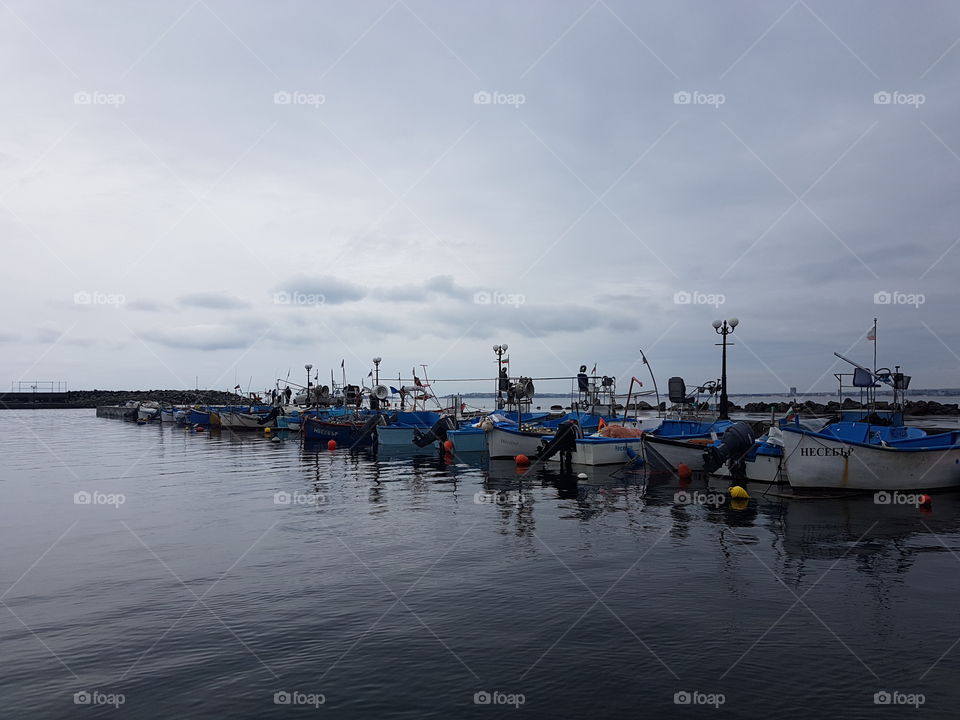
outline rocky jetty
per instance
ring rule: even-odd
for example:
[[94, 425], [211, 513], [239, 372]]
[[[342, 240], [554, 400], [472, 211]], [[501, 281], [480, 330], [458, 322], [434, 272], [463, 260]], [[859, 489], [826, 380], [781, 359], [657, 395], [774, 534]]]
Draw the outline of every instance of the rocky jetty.
[[[797, 403], [782, 402], [776, 403], [759, 402], [747, 403], [742, 408], [742, 412], [757, 414], [767, 414], [773, 412], [781, 415], [786, 413], [791, 407], [796, 411], [802, 414], [827, 415], [838, 413], [842, 410], [860, 409], [862, 404], [849, 398], [845, 398], [842, 403], [835, 401], [831, 401], [824, 404], [808, 401]], [[956, 404], [946, 404], [933, 401], [908, 401], [904, 406], [904, 414], [910, 416], [941, 416], [960, 415], [960, 406]], [[890, 404], [882, 401], [875, 404], [878, 410], [890, 409]]]
[[95, 408], [99, 406], [116, 406], [128, 401], [156, 401], [172, 405], [208, 404], [217, 405], [244, 404], [244, 399], [235, 393], [215, 390], [150, 390], [128, 391], [96, 390], [70, 391], [62, 393], [0, 393], [0, 407], [14, 408]]

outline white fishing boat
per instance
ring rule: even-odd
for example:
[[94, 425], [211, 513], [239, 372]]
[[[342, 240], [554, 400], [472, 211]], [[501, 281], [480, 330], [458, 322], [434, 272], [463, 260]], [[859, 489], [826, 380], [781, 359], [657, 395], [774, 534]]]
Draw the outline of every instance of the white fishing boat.
[[[625, 464], [642, 456], [642, 437], [620, 438], [604, 437], [596, 435], [576, 439], [576, 448], [571, 454], [571, 462], [578, 465], [593, 466]], [[560, 453], [548, 457], [547, 462], [558, 463], [562, 460]]]
[[159, 418], [161, 408], [157, 402], [149, 401], [140, 403], [137, 412], [137, 420], [149, 422]]
[[901, 491], [928, 490], [960, 487], [960, 432], [956, 431], [931, 435], [887, 444], [876, 444], [837, 439], [826, 433], [812, 431], [798, 426], [783, 426], [789, 484], [795, 488], [814, 488]]
[[275, 427], [275, 418], [263, 413], [249, 413], [233, 411], [222, 411], [219, 413], [220, 419], [220, 423], [223, 428], [238, 430], [246, 429], [251, 430], [262, 430], [267, 427]]

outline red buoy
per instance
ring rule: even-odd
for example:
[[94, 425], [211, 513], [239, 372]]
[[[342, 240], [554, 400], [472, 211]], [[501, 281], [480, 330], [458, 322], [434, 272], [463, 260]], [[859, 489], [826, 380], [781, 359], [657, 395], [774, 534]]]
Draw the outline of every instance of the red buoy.
[[203, 432], [204, 430], [203, 426], [197, 426], [196, 428], [196, 432]]
[[932, 503], [932, 498], [927, 494], [923, 494], [919, 496], [918, 501], [920, 507], [929, 507]]
[[332, 439], [330, 439], [327, 444], [328, 451], [329, 450], [335, 450], [337, 446], [337, 444], [336, 440]]
[[677, 468], [678, 476], [682, 479], [688, 479], [692, 476], [692, 472], [688, 465], [684, 463], [680, 463]]
[[454, 446], [453, 441], [448, 439], [449, 440], [444, 441], [443, 445], [446, 450], [449, 451], [453, 450]]
[[518, 454], [515, 458], [515, 463], [519, 466], [525, 466], [530, 464], [530, 459], [526, 455], [522, 454]]

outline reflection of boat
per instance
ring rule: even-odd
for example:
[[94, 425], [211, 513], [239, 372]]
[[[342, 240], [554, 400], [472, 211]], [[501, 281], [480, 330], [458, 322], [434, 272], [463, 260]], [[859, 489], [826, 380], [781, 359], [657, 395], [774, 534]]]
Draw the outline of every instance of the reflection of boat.
[[[591, 466], [614, 465], [621, 465], [640, 457], [642, 452], [642, 437], [605, 437], [596, 435], [575, 439], [575, 449], [570, 456], [572, 464]], [[560, 462], [562, 454], [558, 453], [547, 458], [547, 462]]]

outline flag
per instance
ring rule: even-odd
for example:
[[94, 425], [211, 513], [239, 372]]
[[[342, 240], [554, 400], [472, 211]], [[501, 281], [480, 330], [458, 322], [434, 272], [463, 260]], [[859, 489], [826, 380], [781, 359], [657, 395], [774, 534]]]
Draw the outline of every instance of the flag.
[[342, 359], [341, 363], [341, 367], [343, 370], [344, 366], [345, 360]]
[[599, 430], [605, 427], [607, 423], [605, 421], [602, 417], [599, 419], [598, 426], [598, 430]]
[[788, 410], [785, 418], [786, 422], [790, 422], [797, 417], [797, 414], [793, 407], [794, 406], [790, 406]]
[[597, 369], [597, 365], [595, 364], [592, 369], [591, 374], [595, 374]]
[[423, 387], [423, 385], [419, 379], [415, 374], [413, 378], [413, 379], [416, 386], [419, 387]]
[[392, 394], [397, 394], [401, 392], [401, 391], [396, 388], [392, 386], [390, 386], [389, 389]]
[[867, 341], [871, 341], [876, 342], [876, 323], [874, 325], [867, 333], [867, 338], [866, 336]]
[[372, 369], [368, 374], [368, 378], [373, 376], [373, 374]]

